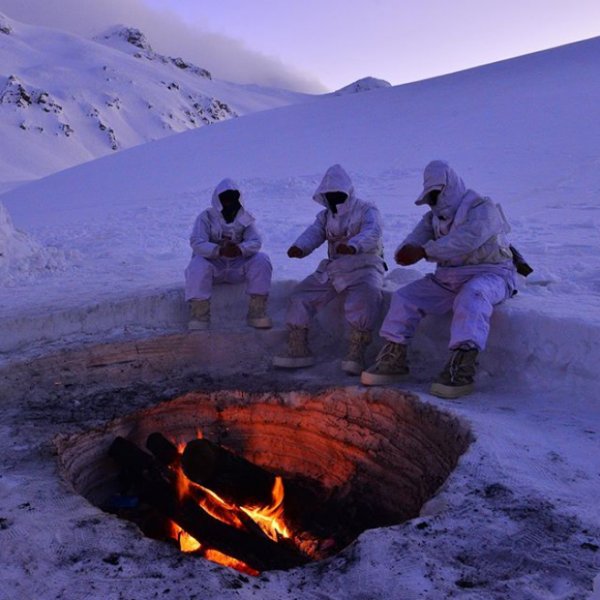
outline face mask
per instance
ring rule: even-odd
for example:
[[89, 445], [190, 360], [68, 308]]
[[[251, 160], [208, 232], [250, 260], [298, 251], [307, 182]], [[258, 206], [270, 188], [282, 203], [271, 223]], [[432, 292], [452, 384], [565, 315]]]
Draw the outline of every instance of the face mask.
[[227, 190], [219, 194], [219, 199], [223, 208], [222, 208], [221, 212], [226, 222], [231, 223], [235, 218], [241, 206], [239, 199], [240, 198], [240, 194], [238, 190]]
[[426, 197], [426, 203], [431, 207], [432, 207], [436, 206], [441, 190], [435, 189], [429, 192]]

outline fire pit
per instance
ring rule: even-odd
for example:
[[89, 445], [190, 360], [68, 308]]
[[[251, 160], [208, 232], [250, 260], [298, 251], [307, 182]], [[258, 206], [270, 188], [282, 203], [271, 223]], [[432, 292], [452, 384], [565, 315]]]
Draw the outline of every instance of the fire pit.
[[[252, 574], [273, 568], [286, 568], [329, 557], [350, 544], [363, 530], [400, 523], [418, 515], [421, 507], [444, 482], [471, 441], [469, 429], [456, 418], [418, 400], [417, 396], [397, 390], [348, 387], [317, 392], [253, 393], [240, 391], [194, 392], [111, 422], [99, 429], [56, 439], [61, 470], [74, 489], [95, 505], [135, 521], [148, 536], [177, 540], [183, 549]], [[132, 482], [123, 483], [123, 461], [128, 466], [137, 459], [148, 480], [131, 495], [124, 491]], [[232, 515], [225, 517], [210, 511], [209, 522], [197, 503], [224, 490], [226, 497], [218, 500], [231, 508]], [[157, 503], [163, 510], [161, 525], [140, 517], [139, 504], [152, 504], [155, 495], [162, 497], [151, 508], [154, 515]], [[231, 474], [251, 474], [256, 484], [243, 484], [241, 492], [231, 491]], [[226, 464], [225, 473], [202, 480], [198, 473], [206, 474], [205, 462]], [[196, 540], [185, 527], [201, 532], [205, 525], [211, 533], [208, 540]], [[231, 499], [236, 493], [243, 499], [237, 504]], [[230, 546], [238, 539], [242, 548]], [[189, 520], [198, 517], [200, 526]], [[217, 489], [210, 489], [211, 478]]]

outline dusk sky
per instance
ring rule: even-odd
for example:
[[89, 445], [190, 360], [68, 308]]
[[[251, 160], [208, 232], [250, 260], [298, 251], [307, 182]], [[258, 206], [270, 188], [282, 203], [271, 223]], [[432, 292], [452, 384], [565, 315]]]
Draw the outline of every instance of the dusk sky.
[[600, 0], [0, 0], [0, 12], [23, 22], [66, 29], [84, 35], [91, 35], [112, 24], [121, 23], [140, 28], [156, 50], [186, 58], [212, 71], [215, 77], [245, 83], [252, 82], [312, 92], [332, 91], [362, 77], [371, 76], [387, 80], [394, 85], [426, 78], [600, 35]]

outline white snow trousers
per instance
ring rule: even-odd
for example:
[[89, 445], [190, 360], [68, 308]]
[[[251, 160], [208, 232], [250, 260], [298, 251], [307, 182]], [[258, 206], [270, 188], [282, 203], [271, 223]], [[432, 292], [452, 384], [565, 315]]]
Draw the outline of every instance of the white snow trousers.
[[272, 272], [272, 267], [270, 259], [265, 253], [260, 252], [248, 257], [224, 258], [206, 258], [199, 256], [193, 256], [185, 271], [185, 300], [205, 300], [211, 297], [213, 283], [239, 283], [246, 282], [246, 294], [267, 295], [270, 291]]
[[289, 302], [286, 321], [289, 326], [308, 327], [316, 312], [326, 305], [341, 293], [345, 293], [344, 306], [345, 317], [351, 326], [362, 331], [373, 331], [380, 312], [382, 299], [381, 285], [377, 276], [347, 286], [342, 292], [338, 292], [330, 280], [324, 281], [320, 275], [312, 274], [297, 285], [293, 292]]
[[390, 307], [380, 330], [381, 337], [393, 342], [406, 344], [411, 340], [421, 319], [428, 314], [440, 315], [452, 310], [453, 314], [451, 323], [449, 349], [453, 350], [465, 343], [473, 344], [480, 350], [484, 349], [488, 338], [493, 307], [512, 295], [515, 288], [514, 269], [504, 267], [483, 273], [480, 266], [473, 267], [439, 268], [435, 274], [430, 274], [399, 289], [392, 296]]

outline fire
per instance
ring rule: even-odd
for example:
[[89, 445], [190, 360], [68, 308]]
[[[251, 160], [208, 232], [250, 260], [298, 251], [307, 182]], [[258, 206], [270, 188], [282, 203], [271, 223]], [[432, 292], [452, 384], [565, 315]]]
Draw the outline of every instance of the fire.
[[252, 576], [258, 576], [259, 572], [253, 569], [243, 562], [218, 551], [213, 549], [203, 547], [201, 543], [179, 527], [176, 523], [169, 521], [171, 537], [179, 541], [180, 550], [187, 553], [199, 553], [207, 559], [224, 566], [228, 566], [242, 572]]
[[[189, 480], [184, 473], [180, 463], [172, 466], [179, 500], [189, 497], [194, 498], [200, 507], [213, 517], [231, 526], [241, 529], [245, 528], [244, 522], [249, 518], [272, 540], [276, 542], [283, 538], [291, 538], [292, 534], [285, 522], [283, 504], [285, 492], [282, 477], [276, 476], [272, 491], [272, 503], [267, 506], [238, 506], [227, 502], [213, 491]], [[171, 537], [178, 541], [181, 551], [198, 553], [216, 563], [231, 567], [250, 575], [258, 575], [259, 573], [241, 561], [211, 548], [204, 547], [201, 542], [194, 538], [176, 524], [171, 522]], [[177, 447], [179, 454], [183, 453], [186, 443], [178, 443]]]
[[258, 570], [253, 569], [243, 562], [213, 549], [207, 549], [204, 553], [205, 558], [219, 564], [230, 567], [252, 576], [257, 576], [260, 574]]
[[241, 507], [241, 510], [245, 512], [273, 541], [278, 541], [281, 537], [289, 539], [292, 535], [289, 529], [286, 525], [283, 519], [283, 512], [284, 488], [282, 480], [280, 476], [276, 477], [272, 492], [273, 501], [271, 505], [266, 507]]

